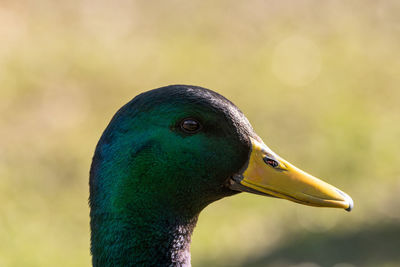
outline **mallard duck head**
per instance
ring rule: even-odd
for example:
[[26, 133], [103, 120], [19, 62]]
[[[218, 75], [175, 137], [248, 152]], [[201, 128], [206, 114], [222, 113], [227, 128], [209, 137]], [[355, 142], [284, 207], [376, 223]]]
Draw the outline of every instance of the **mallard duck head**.
[[[269, 149], [255, 132], [244, 114], [231, 102], [216, 92], [196, 86], [174, 85], [153, 90], [140, 94], [124, 106], [117, 112], [104, 132], [97, 146], [91, 169], [90, 190], [92, 237], [92, 245], [96, 240], [93, 229], [98, 228], [106, 218], [98, 214], [107, 214], [109, 221], [114, 222], [108, 228], [124, 223], [138, 227], [156, 222], [166, 227], [176, 221], [189, 221], [197, 216], [202, 209], [216, 200], [245, 191], [262, 195], [286, 199], [303, 204], [322, 207], [335, 207], [350, 210], [353, 205], [351, 198], [338, 189], [296, 168]], [[161, 217], [165, 224], [157, 222]]]
[[218, 93], [200, 87], [180, 85], [175, 85], [157, 89], [143, 93], [121, 108], [114, 117], [100, 140], [96, 155], [101, 159], [101, 168], [109, 180], [103, 182], [110, 186], [108, 193], [112, 198], [115, 205], [129, 205], [131, 201], [140, 196], [142, 202], [159, 202], [178, 212], [198, 212], [208, 204], [218, 199], [244, 191], [282, 198], [308, 205], [345, 208], [349, 211], [352, 207], [352, 199], [341, 191], [298, 169], [271, 151], [254, 131], [246, 117], [234, 104]]

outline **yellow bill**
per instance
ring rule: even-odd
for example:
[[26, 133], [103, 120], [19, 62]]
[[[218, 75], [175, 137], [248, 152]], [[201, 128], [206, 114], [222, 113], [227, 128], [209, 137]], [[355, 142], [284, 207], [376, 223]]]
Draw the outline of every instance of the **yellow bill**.
[[270, 150], [266, 145], [251, 138], [252, 145], [252, 149], [247, 167], [243, 170], [241, 174], [234, 176], [230, 187], [235, 190], [244, 191], [276, 197], [311, 206], [342, 208], [349, 211], [353, 208], [353, 200], [345, 193], [331, 185], [311, 175], [304, 172], [283, 159]]

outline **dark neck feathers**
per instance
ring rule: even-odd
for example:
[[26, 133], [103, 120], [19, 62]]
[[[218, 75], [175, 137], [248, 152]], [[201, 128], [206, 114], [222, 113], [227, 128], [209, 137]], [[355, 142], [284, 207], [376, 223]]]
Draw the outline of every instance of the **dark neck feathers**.
[[148, 221], [142, 218], [118, 218], [109, 214], [96, 214], [92, 212], [91, 226], [92, 230], [92, 242], [93, 266], [191, 266], [190, 261], [190, 248], [191, 236], [197, 220], [197, 216], [191, 219], [173, 218], [155, 218]]

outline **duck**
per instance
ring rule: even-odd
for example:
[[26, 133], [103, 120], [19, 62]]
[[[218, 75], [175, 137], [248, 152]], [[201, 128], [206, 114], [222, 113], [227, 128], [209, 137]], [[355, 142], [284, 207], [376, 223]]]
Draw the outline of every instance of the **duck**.
[[108, 124], [97, 144], [91, 164], [89, 184], [90, 190], [89, 204], [90, 208], [91, 248], [92, 266], [191, 266], [190, 248], [191, 236], [201, 211], [210, 204], [218, 200], [244, 192], [283, 199], [310, 206], [340, 208], [349, 211], [353, 208], [353, 201], [349, 195], [329, 184], [297, 168], [271, 150], [255, 132], [246, 116], [230, 101], [214, 91], [197, 86], [183, 85], [170, 85], [141, 93], [119, 109]]

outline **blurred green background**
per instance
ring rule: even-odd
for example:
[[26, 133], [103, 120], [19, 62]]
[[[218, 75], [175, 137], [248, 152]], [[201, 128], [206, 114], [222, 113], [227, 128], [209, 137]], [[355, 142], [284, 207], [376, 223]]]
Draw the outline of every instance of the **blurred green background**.
[[273, 150], [294, 164], [340, 188], [352, 196], [355, 202], [355, 209], [350, 214], [342, 210], [311, 208], [286, 201], [244, 194], [219, 201], [207, 207], [201, 215], [193, 237], [192, 262], [194, 266], [330, 266], [341, 267], [364, 266], [400, 266], [400, 1], [252, 1], [126, 1], [104, 1], [76, 0], [68, 1], [0, 1], [0, 266], [89, 266], [88, 170], [97, 140], [116, 110], [140, 92], [166, 85], [178, 83], [199, 85], [218, 91], [238, 105], [247, 116], [258, 133]]

